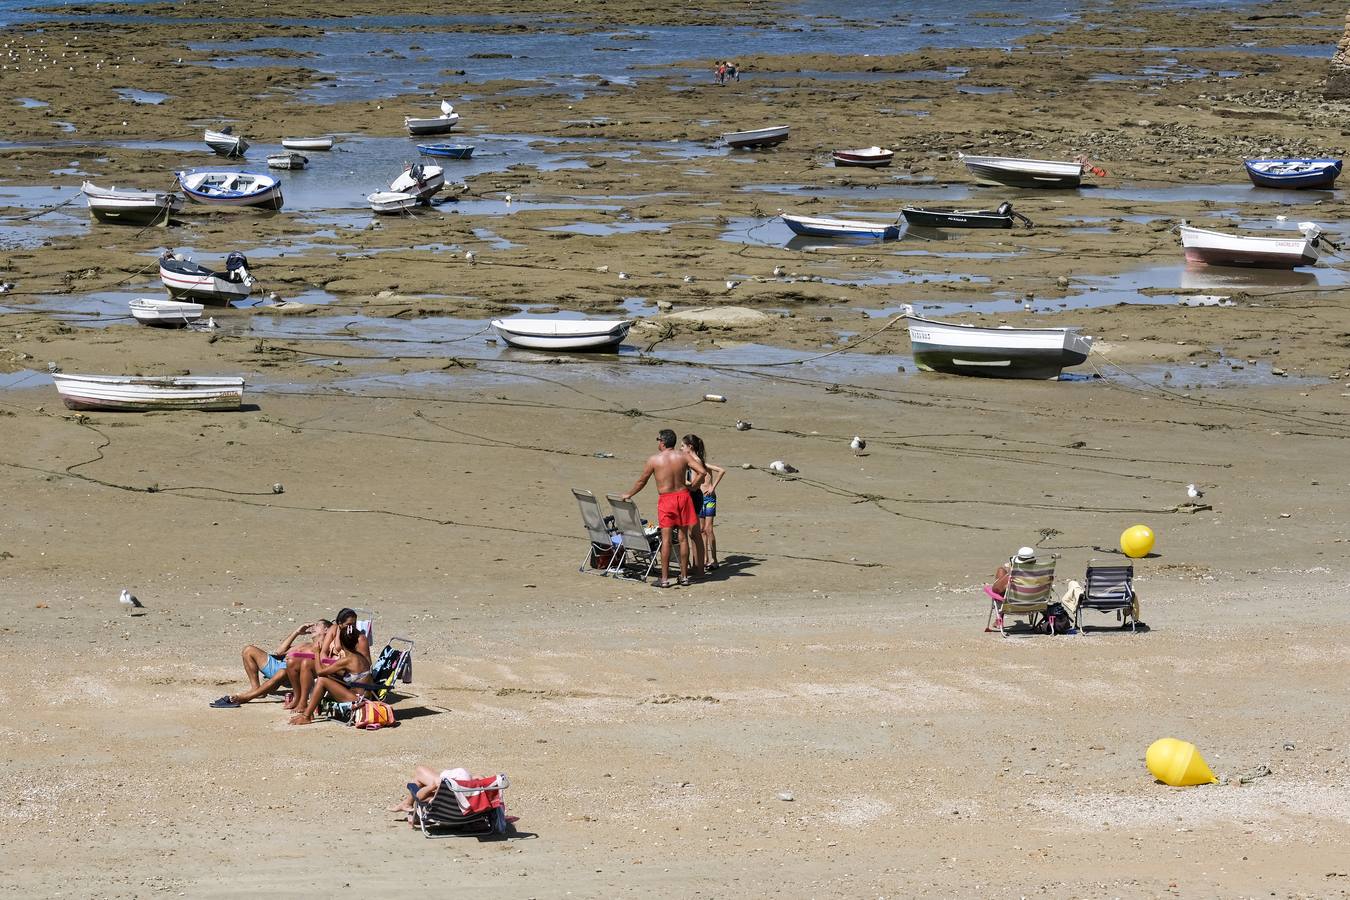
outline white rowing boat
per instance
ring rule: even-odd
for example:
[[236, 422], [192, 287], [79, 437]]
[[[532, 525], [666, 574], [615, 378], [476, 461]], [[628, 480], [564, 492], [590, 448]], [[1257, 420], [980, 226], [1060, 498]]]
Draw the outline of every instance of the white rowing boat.
[[628, 320], [563, 319], [526, 316], [492, 320], [491, 327], [502, 340], [513, 347], [541, 350], [597, 350], [616, 347], [626, 338], [632, 323]]
[[171, 213], [181, 210], [185, 199], [177, 193], [111, 188], [101, 188], [85, 180], [82, 187], [90, 212], [98, 221], [105, 222], [144, 225], [168, 219]]
[[204, 310], [203, 305], [199, 303], [149, 298], [138, 298], [129, 301], [129, 308], [134, 318], [141, 324], [156, 327], [181, 328], [200, 318]]
[[223, 206], [246, 206], [277, 210], [283, 206], [281, 183], [278, 178], [270, 175], [228, 170], [181, 171], [177, 176], [181, 187], [190, 199], [203, 204]]
[[790, 125], [781, 125], [756, 129], [726, 133], [721, 134], [721, 140], [731, 148], [751, 148], [769, 146], [784, 142], [789, 137]]
[[1092, 338], [1081, 334], [1078, 327], [1037, 328], [987, 327], [937, 321], [915, 316], [907, 307], [907, 322], [914, 360], [921, 370], [974, 376], [1032, 379], [1057, 379], [1064, 367], [1079, 365], [1085, 361], [1092, 345]]
[[217, 153], [228, 158], [243, 157], [250, 145], [242, 136], [237, 136], [232, 133], [232, 129], [228, 127], [220, 131], [206, 130], [204, 138], [206, 144]]
[[241, 407], [244, 379], [237, 376], [117, 376], [56, 373], [51, 375], [66, 407], [75, 410], [124, 411], [188, 410], [237, 410]]
[[288, 150], [307, 151], [326, 151], [331, 150], [334, 144], [334, 138], [330, 136], [308, 138], [304, 137], [298, 138], [283, 138], [281, 142], [283, 148]]
[[1280, 237], [1264, 237], [1218, 232], [1181, 225], [1180, 232], [1185, 256], [1188, 261], [1210, 265], [1282, 269], [1314, 265], [1322, 252], [1322, 244], [1326, 242], [1319, 227], [1314, 222], [1303, 222], [1298, 225], [1301, 232], [1296, 236]]
[[383, 191], [370, 194], [366, 198], [373, 211], [378, 214], [398, 214], [410, 210], [417, 205], [418, 199], [414, 194], [398, 191]]

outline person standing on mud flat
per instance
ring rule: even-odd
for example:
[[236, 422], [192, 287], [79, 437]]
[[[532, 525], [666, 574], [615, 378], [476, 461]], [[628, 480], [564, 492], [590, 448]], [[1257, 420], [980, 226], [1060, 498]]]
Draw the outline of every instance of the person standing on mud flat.
[[725, 85], [727, 76], [727, 64], [723, 61], [719, 61], [715, 67], [715, 82], [719, 85]]
[[691, 529], [697, 525], [697, 514], [687, 488], [690, 471], [694, 473], [696, 483], [701, 482], [707, 475], [706, 469], [698, 459], [676, 448], [677, 439], [674, 430], [662, 429], [658, 436], [658, 452], [649, 458], [642, 473], [630, 491], [622, 496], [622, 500], [628, 500], [641, 491], [651, 477], [655, 476], [658, 493], [658, 523], [661, 533], [661, 579], [655, 586], [662, 588], [671, 586], [668, 577], [671, 543], [674, 533], [678, 529], [680, 541], [679, 547], [680, 585], [689, 585], [689, 554], [692, 540]]

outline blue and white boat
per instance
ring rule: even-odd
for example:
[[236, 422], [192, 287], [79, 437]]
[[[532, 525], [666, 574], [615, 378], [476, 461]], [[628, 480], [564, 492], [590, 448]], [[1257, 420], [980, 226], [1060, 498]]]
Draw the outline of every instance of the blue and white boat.
[[451, 144], [416, 145], [420, 155], [426, 156], [457, 159], [469, 159], [475, 149], [473, 145]]
[[900, 229], [898, 223], [880, 223], [864, 221], [801, 216], [779, 213], [782, 219], [795, 234], [816, 237], [853, 238], [868, 238], [880, 240], [894, 240], [899, 238]]
[[179, 183], [190, 200], [208, 205], [229, 206], [249, 206], [275, 210], [281, 209], [283, 202], [281, 182], [273, 176], [232, 170], [197, 170], [176, 173]]
[[1245, 161], [1244, 166], [1253, 184], [1257, 186], [1282, 189], [1331, 188], [1342, 169], [1342, 160], [1329, 158], [1284, 158], [1280, 159], [1258, 159]]

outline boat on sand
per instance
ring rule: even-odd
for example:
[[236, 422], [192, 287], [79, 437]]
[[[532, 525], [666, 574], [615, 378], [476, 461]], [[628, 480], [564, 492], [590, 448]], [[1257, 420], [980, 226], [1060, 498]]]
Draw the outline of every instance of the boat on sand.
[[237, 376], [146, 376], [92, 375], [56, 373], [51, 376], [66, 407], [73, 410], [119, 411], [200, 410], [237, 410], [241, 407], [244, 379]]
[[203, 305], [199, 303], [149, 298], [138, 298], [130, 301], [129, 306], [132, 315], [139, 323], [154, 327], [181, 328], [200, 318], [204, 310]]
[[1191, 262], [1209, 265], [1282, 269], [1314, 265], [1320, 256], [1323, 245], [1330, 245], [1330, 241], [1324, 237], [1319, 226], [1312, 222], [1300, 222], [1298, 236], [1255, 236], [1220, 232], [1183, 225], [1179, 229], [1186, 259]]
[[1057, 379], [1064, 368], [1084, 363], [1091, 348], [1093, 338], [1081, 334], [1078, 327], [1034, 328], [986, 327], [926, 319], [913, 314], [912, 308], [906, 306], [906, 315], [914, 361], [921, 370], [952, 374], [1021, 379]]
[[560, 319], [535, 316], [526, 316], [492, 320], [491, 327], [502, 340], [513, 347], [540, 350], [601, 350], [617, 347], [627, 335], [632, 323], [628, 320]]
[[164, 191], [141, 191], [132, 189], [102, 188], [87, 181], [81, 186], [91, 214], [101, 222], [144, 225], [167, 220], [171, 214], [180, 210], [184, 205], [184, 198], [177, 193]]
[[852, 238], [866, 238], [882, 240], [893, 240], [899, 237], [899, 225], [895, 223], [881, 223], [857, 220], [848, 220], [820, 217], [812, 217], [780, 213], [780, 217], [796, 235], [817, 237]]

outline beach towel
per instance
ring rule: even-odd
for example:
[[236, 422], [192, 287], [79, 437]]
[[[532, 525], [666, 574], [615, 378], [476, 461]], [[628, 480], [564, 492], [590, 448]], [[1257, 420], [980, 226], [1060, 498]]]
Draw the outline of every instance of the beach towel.
[[[465, 792], [455, 792], [462, 814], [483, 813], [490, 808], [503, 806], [499, 790], [476, 790]], [[489, 788], [498, 780], [494, 777], [473, 778], [464, 768], [456, 768], [440, 772], [441, 779], [461, 788]]]
[[1075, 580], [1069, 580], [1066, 589], [1062, 596], [1060, 602], [1071, 618], [1075, 616], [1077, 611], [1078, 605], [1084, 593], [1084, 586], [1079, 582]]

